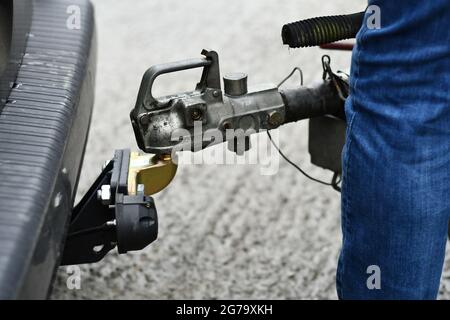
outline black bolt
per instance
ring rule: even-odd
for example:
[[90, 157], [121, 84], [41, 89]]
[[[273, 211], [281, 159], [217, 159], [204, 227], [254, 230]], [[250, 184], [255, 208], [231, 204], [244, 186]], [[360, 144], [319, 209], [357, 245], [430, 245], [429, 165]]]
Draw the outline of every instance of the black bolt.
[[139, 120], [142, 126], [143, 125], [148, 125], [149, 123], [149, 116], [146, 114], [145, 114], [141, 116]]
[[201, 110], [198, 109], [194, 109], [191, 114], [191, 117], [193, 121], [197, 121], [201, 120], [203, 115]]
[[223, 127], [225, 130], [230, 129], [231, 129], [231, 123], [228, 121], [227, 121], [223, 123]]

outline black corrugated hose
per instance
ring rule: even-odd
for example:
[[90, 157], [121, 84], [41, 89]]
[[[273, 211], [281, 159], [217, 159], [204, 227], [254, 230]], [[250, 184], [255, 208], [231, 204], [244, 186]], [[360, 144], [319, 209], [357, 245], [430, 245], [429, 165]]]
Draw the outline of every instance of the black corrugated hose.
[[364, 12], [354, 13], [355, 14], [318, 17], [291, 23], [284, 25], [282, 29], [282, 36], [283, 44], [289, 45], [292, 48], [307, 47], [316, 46], [333, 42], [346, 39], [355, 38], [362, 24], [364, 16]]

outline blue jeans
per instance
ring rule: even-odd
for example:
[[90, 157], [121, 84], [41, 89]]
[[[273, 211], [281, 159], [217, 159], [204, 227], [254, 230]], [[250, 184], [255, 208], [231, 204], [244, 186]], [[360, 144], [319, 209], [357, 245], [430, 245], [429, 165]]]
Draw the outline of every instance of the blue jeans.
[[369, 28], [365, 21], [357, 37], [357, 44], [353, 52], [351, 74], [351, 92], [346, 104], [346, 112], [348, 124], [346, 145], [343, 154], [342, 217], [343, 245], [338, 265], [337, 278], [337, 291], [340, 299], [436, 299], [444, 260], [450, 208], [450, 0], [372, 0], [368, 5], [377, 5], [381, 10], [381, 29]]

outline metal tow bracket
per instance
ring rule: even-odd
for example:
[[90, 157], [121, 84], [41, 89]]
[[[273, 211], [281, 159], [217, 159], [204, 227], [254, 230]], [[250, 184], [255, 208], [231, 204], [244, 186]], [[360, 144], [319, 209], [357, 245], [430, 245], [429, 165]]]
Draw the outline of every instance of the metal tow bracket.
[[146, 154], [133, 153], [128, 150], [117, 150], [113, 158], [105, 167], [99, 176], [79, 203], [74, 208], [66, 242], [61, 265], [91, 263], [99, 261], [111, 250], [117, 246], [119, 254], [142, 249], [157, 239], [158, 229], [157, 213], [153, 198], [149, 196], [158, 192], [168, 185], [175, 175], [177, 167], [169, 156], [154, 156]]

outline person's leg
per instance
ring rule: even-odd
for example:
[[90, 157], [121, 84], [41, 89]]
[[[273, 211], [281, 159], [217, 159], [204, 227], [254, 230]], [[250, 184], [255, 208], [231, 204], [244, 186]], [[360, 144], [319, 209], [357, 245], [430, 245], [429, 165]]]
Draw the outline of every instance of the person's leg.
[[434, 299], [437, 295], [444, 257], [450, 208], [450, 26], [450, 2], [446, 0], [373, 0], [368, 5], [377, 5], [381, 10], [381, 29], [370, 29], [365, 22], [357, 37], [357, 45], [353, 53], [351, 76], [351, 94], [346, 104], [348, 126], [346, 143], [343, 156], [342, 217], [343, 245], [337, 271], [337, 287], [339, 299]]

